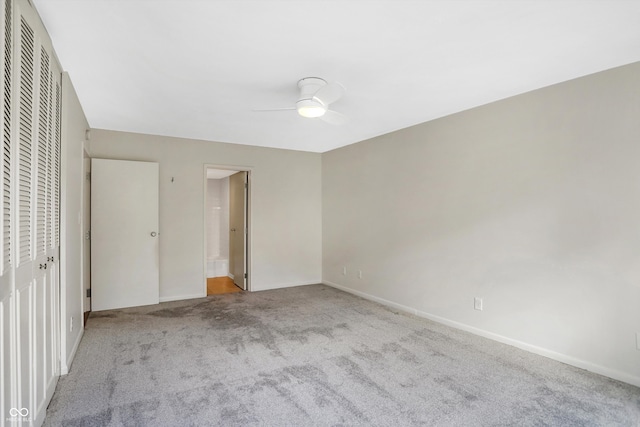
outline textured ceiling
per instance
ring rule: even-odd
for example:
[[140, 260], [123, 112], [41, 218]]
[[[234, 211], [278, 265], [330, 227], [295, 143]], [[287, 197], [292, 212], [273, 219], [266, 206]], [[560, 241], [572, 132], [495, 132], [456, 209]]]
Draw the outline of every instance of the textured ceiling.
[[[322, 152], [524, 92], [640, 60], [640, 1], [619, 0], [419, 1], [310, 0], [288, 1], [141, 0], [34, 0], [62, 64], [71, 77], [91, 126], [98, 128], [318, 152]], [[298, 96], [296, 81], [311, 75], [342, 83], [348, 92], [331, 107], [351, 118], [347, 125], [333, 126], [322, 121], [299, 117], [295, 111], [256, 113], [253, 109], [293, 106]]]

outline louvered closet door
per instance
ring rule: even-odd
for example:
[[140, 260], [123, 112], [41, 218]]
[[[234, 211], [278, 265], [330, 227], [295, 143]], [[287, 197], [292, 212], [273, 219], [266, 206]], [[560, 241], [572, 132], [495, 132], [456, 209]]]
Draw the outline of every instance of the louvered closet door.
[[39, 424], [43, 418], [59, 374], [59, 297], [58, 292], [59, 194], [61, 78], [59, 68], [52, 54], [52, 48], [31, 5], [26, 0], [16, 2], [17, 9], [14, 17], [15, 33], [17, 37], [14, 72], [16, 78], [14, 94], [18, 101], [14, 119], [16, 134], [12, 151], [15, 182], [11, 188], [15, 192], [13, 214], [15, 229], [12, 234], [14, 244], [12, 252], [15, 262], [15, 308], [16, 312], [15, 339], [15, 397], [11, 407], [28, 410], [29, 416], [22, 421]]
[[13, 41], [12, 0], [3, 0], [0, 9], [1, 13], [0, 32], [0, 44], [2, 48], [2, 78], [0, 86], [3, 95], [2, 112], [2, 156], [0, 177], [1, 181], [0, 190], [2, 205], [2, 211], [0, 215], [1, 228], [0, 239], [0, 374], [2, 381], [0, 388], [0, 425], [11, 415], [9, 413], [13, 403], [14, 391], [13, 363], [15, 362], [14, 347], [12, 343], [14, 324], [14, 299], [11, 249], [11, 238], [12, 226], [11, 222], [12, 192], [11, 166], [13, 134], [12, 130], [13, 114], [13, 81], [12, 74], [13, 66], [12, 49]]

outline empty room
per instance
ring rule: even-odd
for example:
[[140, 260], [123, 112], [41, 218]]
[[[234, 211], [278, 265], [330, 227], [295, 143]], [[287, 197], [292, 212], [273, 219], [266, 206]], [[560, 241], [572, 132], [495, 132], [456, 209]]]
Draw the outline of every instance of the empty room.
[[3, 148], [0, 222], [0, 426], [164, 426], [187, 425], [343, 426], [640, 425], [640, 57], [640, 1], [374, 0], [229, 1], [183, 0], [1, 0]]

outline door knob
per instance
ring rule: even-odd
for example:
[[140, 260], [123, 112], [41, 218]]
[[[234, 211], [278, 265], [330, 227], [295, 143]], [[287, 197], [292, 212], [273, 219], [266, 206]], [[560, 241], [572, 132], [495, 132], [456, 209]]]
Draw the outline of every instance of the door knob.
[[157, 235], [157, 233], [155, 232], [151, 232], [151, 237], [156, 237]]

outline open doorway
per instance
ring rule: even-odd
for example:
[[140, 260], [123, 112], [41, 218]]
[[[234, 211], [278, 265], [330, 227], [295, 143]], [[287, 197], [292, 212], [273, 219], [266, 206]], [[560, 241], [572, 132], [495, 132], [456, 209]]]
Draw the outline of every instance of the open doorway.
[[206, 295], [211, 295], [238, 292], [249, 289], [249, 224], [249, 172], [245, 170], [227, 169], [216, 166], [206, 165], [205, 170], [205, 191], [204, 200], [205, 212], [204, 216], [205, 220], [205, 258]]

